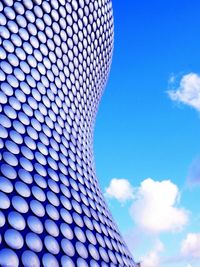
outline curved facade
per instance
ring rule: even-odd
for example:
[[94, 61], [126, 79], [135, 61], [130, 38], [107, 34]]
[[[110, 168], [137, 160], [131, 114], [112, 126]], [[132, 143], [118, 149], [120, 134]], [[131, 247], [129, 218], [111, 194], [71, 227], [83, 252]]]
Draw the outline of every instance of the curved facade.
[[98, 106], [107, 78], [111, 62], [113, 43], [113, 25], [112, 8], [110, 0], [23, 0], [19, 1], [7, 0], [0, 0], [0, 266], [21, 266], [36, 267], [41, 266], [54, 267], [58, 266], [77, 267], [104, 267], [135, 266], [133, 259], [120, 235], [109, 211], [99, 187], [95, 172], [93, 157], [93, 127]]

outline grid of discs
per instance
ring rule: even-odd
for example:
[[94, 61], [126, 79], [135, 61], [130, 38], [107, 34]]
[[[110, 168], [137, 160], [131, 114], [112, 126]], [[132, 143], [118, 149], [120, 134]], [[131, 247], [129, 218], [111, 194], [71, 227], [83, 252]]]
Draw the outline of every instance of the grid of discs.
[[95, 175], [92, 147], [94, 121], [99, 102], [107, 79], [111, 61], [113, 45], [113, 24], [111, 0], [51, 0], [47, 1], [39, 0], [0, 0], [0, 266], [27, 266], [31, 267], [44, 266], [53, 266], [82, 267], [135, 266], [133, 259], [121, 237], [106, 205]]

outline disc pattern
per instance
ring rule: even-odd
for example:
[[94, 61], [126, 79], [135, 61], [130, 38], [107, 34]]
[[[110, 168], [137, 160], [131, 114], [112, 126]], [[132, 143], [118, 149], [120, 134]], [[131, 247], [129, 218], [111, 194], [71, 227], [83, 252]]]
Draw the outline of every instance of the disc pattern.
[[76, 267], [94, 267], [135, 266], [133, 259], [116, 226], [108, 209], [99, 187], [95, 172], [93, 156], [93, 131], [95, 118], [99, 102], [106, 82], [110, 67], [113, 47], [113, 23], [112, 6], [110, 0], [23, 0], [19, 1], [7, 0], [0, 0], [0, 265], [15, 267], [19, 266], [34, 267], [42, 266], [53, 267], [59, 266]]

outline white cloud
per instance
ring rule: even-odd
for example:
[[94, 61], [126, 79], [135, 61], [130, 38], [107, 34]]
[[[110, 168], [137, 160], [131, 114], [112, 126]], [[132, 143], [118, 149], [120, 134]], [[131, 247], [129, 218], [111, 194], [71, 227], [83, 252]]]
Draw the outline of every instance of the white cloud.
[[151, 251], [144, 257], [143, 257], [141, 265], [141, 267], [160, 267], [161, 260], [160, 257], [160, 253], [164, 250], [164, 246], [162, 242], [158, 240], [155, 245], [155, 246], [152, 251]]
[[168, 180], [161, 181], [161, 182], [148, 178], [142, 182], [138, 190], [136, 197], [136, 201], [134, 201], [130, 209], [130, 214], [134, 221], [139, 227], [148, 232], [157, 234], [161, 232], [174, 231], [178, 231], [182, 229], [188, 220], [188, 214], [184, 209], [176, 207], [179, 199], [180, 194], [177, 186]]
[[186, 257], [188, 257], [192, 259], [199, 258], [200, 260], [200, 233], [188, 233], [185, 240], [183, 240], [181, 247], [181, 254]]
[[174, 101], [177, 101], [190, 106], [197, 110], [198, 111], [200, 111], [200, 77], [198, 74], [194, 73], [190, 73], [185, 75], [181, 78], [179, 86], [176, 90], [172, 90], [168, 91], [168, 94], [170, 98]]
[[174, 84], [176, 80], [176, 75], [175, 77], [174, 73], [172, 73], [169, 78], [168, 83], [170, 84]]
[[108, 197], [117, 199], [119, 202], [123, 203], [128, 200], [133, 199], [133, 188], [128, 180], [124, 179], [115, 179], [115, 178], [111, 180], [109, 187], [106, 188], [106, 194]]

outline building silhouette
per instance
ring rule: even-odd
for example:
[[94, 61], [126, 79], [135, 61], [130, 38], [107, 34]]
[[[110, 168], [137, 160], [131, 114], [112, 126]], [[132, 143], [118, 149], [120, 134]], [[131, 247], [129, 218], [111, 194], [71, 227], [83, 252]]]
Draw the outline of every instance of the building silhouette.
[[96, 177], [93, 156], [93, 131], [97, 109], [108, 75], [111, 63], [113, 44], [113, 23], [112, 6], [110, 0], [23, 0], [19, 1], [7, 0], [0, 0], [0, 266], [53, 267], [59, 266], [76, 267], [93, 267], [136, 266], [133, 259], [116, 226], [105, 202]]

